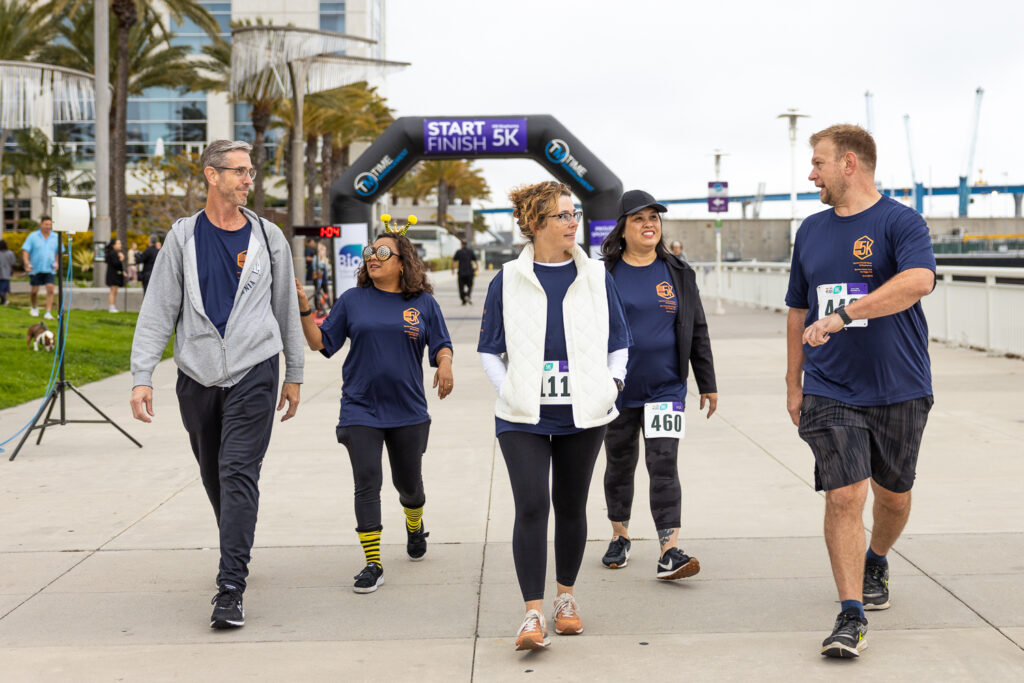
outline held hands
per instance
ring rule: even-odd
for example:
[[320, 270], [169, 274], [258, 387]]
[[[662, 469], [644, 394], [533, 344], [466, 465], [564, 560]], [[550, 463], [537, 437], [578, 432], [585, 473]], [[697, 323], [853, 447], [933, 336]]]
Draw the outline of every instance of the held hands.
[[708, 412], [706, 418], [709, 419], [716, 412], [718, 397], [717, 393], [704, 393], [700, 395], [700, 410], [703, 411], [705, 406], [706, 401], [708, 405]]
[[448, 396], [451, 392], [454, 384], [452, 368], [452, 356], [439, 352], [436, 358], [439, 367], [435, 373], [432, 386], [438, 390], [438, 397], [442, 400]]
[[820, 346], [828, 342], [831, 334], [839, 331], [844, 328], [844, 323], [842, 319], [838, 314], [833, 313], [820, 319], [805, 329], [802, 341], [811, 346]]
[[134, 418], [143, 422], [148, 423], [152, 422], [151, 417], [155, 415], [152, 408], [153, 400], [153, 391], [151, 386], [139, 385], [133, 388], [130, 400], [130, 404], [132, 412]]

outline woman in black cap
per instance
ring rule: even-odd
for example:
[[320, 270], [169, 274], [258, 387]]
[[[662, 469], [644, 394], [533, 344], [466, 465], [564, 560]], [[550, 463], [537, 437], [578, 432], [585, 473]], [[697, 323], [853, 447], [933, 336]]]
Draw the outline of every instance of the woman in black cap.
[[631, 190], [620, 198], [618, 223], [601, 245], [606, 267], [613, 276], [624, 305], [634, 344], [629, 355], [625, 385], [619, 399], [619, 415], [608, 427], [605, 438], [607, 462], [604, 484], [608, 512], [614, 536], [602, 561], [607, 568], [625, 568], [630, 552], [629, 526], [640, 432], [644, 433], [645, 459], [650, 479], [650, 504], [661, 547], [656, 575], [658, 579], [673, 580], [691, 576], [700, 571], [698, 559], [686, 555], [677, 545], [681, 516], [681, 489], [677, 467], [677, 448], [685, 430], [684, 407], [689, 366], [692, 365], [700, 396], [700, 410], [708, 405], [708, 419], [715, 412], [717, 401], [714, 367], [707, 326], [693, 270], [669, 252], [662, 241], [661, 214], [668, 210], [645, 191]]

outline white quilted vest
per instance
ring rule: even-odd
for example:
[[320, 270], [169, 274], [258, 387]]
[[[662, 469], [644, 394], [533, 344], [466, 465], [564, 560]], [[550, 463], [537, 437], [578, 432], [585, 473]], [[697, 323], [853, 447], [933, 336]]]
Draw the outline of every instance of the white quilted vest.
[[[568, 368], [574, 425], [579, 428], [589, 428], [610, 423], [618, 414], [614, 404], [618, 394], [616, 385], [607, 366], [609, 321], [605, 268], [602, 263], [589, 259], [580, 246], [575, 245], [572, 254], [577, 270], [577, 277], [567, 290], [562, 307], [568, 357]], [[527, 243], [519, 258], [503, 266], [503, 321], [508, 360], [508, 373], [495, 407], [495, 416], [514, 423], [538, 424], [540, 418], [540, 390], [542, 385], [547, 302], [545, 292], [534, 272], [534, 246]]]

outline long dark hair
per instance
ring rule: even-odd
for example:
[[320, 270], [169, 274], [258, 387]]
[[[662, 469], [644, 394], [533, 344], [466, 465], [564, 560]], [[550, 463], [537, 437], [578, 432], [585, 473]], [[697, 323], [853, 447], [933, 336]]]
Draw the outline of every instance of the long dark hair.
[[[393, 257], [400, 260], [402, 267], [399, 283], [404, 298], [408, 300], [422, 293], [433, 294], [433, 288], [426, 277], [426, 268], [419, 256], [415, 247], [406, 236], [388, 232], [384, 232], [377, 235], [373, 242], [383, 238], [389, 239], [395, 242], [397, 249]], [[367, 264], [365, 259], [359, 269], [357, 276], [357, 285], [364, 288], [373, 286], [373, 282], [368, 273]]]
[[[614, 228], [605, 238], [601, 245], [601, 253], [604, 260], [614, 266], [621, 258], [626, 246], [624, 235], [625, 226], [628, 216], [623, 216], [618, 219]], [[662, 237], [655, 246], [656, 255], [663, 260], [667, 260], [671, 253], [664, 244], [663, 224], [660, 212], [658, 215], [659, 225], [662, 229]]]

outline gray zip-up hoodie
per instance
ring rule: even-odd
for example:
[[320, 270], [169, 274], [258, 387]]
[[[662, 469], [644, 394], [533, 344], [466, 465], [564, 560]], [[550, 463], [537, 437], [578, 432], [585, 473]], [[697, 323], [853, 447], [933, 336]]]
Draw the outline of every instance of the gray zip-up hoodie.
[[285, 236], [274, 223], [262, 220], [269, 246], [260, 227], [261, 219], [243, 207], [242, 211], [251, 224], [251, 233], [244, 266], [223, 337], [205, 313], [198, 275], [194, 230], [199, 213], [175, 221], [158, 254], [136, 326], [132, 347], [131, 366], [135, 386], [152, 386], [152, 373], [171, 334], [175, 333], [174, 356], [176, 364], [185, 374], [205, 386], [232, 386], [238, 383], [253, 366], [283, 351], [286, 365], [283, 382], [303, 383], [304, 340], [299, 319], [291, 253]]

